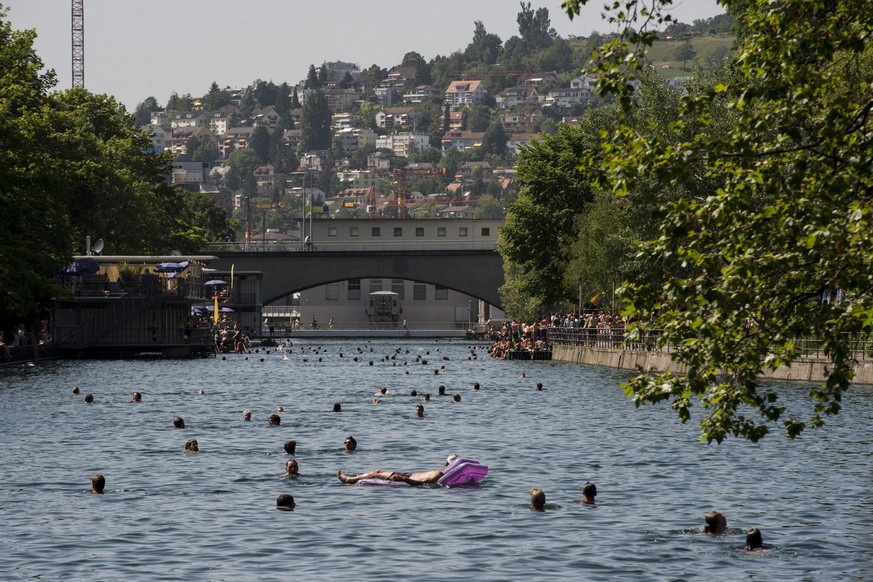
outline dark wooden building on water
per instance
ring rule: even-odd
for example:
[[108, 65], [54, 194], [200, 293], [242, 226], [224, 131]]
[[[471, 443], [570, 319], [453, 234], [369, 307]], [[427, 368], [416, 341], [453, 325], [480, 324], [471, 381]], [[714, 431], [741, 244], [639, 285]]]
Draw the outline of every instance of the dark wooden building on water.
[[181, 358], [214, 356], [215, 350], [211, 329], [212, 313], [199, 317], [192, 315], [192, 307], [197, 305], [214, 310], [216, 296], [221, 296], [222, 306], [229, 296], [228, 288], [216, 282], [206, 264], [215, 257], [205, 256], [79, 256], [58, 279], [64, 292], [56, 299], [52, 319], [52, 342], [62, 358]]

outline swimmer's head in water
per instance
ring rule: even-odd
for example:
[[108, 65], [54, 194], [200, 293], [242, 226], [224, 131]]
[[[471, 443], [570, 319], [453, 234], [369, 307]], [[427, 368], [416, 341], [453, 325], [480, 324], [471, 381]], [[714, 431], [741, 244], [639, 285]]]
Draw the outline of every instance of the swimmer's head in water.
[[185, 449], [189, 451], [196, 452], [200, 451], [199, 450], [199, 445], [197, 440], [195, 439], [191, 439], [186, 442]]
[[453, 462], [458, 458], [458, 455], [454, 454], [450, 454], [446, 459], [445, 464], [447, 466], [451, 464]]
[[333, 412], [341, 412], [342, 410], [341, 403], [337, 402], [335, 402], [333, 406]]
[[89, 404], [93, 403], [94, 399], [92, 394], [87, 394], [84, 399], [84, 402]]
[[142, 398], [140, 393], [138, 392], [134, 392], [133, 395], [133, 401], [136, 402], [140, 402]]
[[293, 455], [296, 453], [296, 440], [289, 440], [285, 442], [284, 447], [285, 453]]
[[251, 420], [252, 414], [250, 410], [246, 409], [243, 412], [243, 418], [246, 422]]
[[583, 499], [583, 503], [590, 504], [594, 504], [597, 493], [596, 486], [592, 483], [586, 481], [586, 482], [582, 489]]
[[346, 451], [355, 451], [357, 444], [356, 439], [350, 435], [345, 438], [344, 445]]
[[722, 534], [726, 529], [726, 518], [721, 512], [715, 511], [711, 511], [705, 515], [705, 521], [704, 532], [711, 534]]
[[424, 409], [423, 405], [417, 405], [415, 409], [416, 411], [416, 416], [419, 418], [423, 418], [424, 414]]
[[184, 420], [180, 417], [176, 416], [173, 420], [173, 426], [178, 429], [183, 429], [185, 428], [185, 424]]
[[453, 400], [456, 402], [460, 402], [461, 400], [461, 395], [456, 393], [456, 394], [453, 395]]
[[102, 494], [104, 492], [105, 482], [105, 477], [101, 474], [96, 474], [91, 477], [92, 491], [94, 493]]
[[540, 511], [544, 511], [545, 501], [545, 495], [544, 491], [538, 488], [533, 488], [530, 494], [531, 502], [531, 506], [533, 510]]
[[286, 475], [297, 475], [299, 470], [299, 466], [297, 460], [288, 460], [285, 465]]
[[276, 506], [278, 510], [288, 511], [292, 511], [296, 505], [293, 496], [289, 494], [282, 494], [277, 497]]
[[280, 426], [281, 422], [281, 417], [277, 414], [272, 414], [268, 419], [268, 424], [271, 426]]
[[746, 544], [745, 548], [748, 550], [754, 550], [761, 549], [763, 546], [762, 533], [756, 528], [752, 528], [748, 530], [746, 538]]

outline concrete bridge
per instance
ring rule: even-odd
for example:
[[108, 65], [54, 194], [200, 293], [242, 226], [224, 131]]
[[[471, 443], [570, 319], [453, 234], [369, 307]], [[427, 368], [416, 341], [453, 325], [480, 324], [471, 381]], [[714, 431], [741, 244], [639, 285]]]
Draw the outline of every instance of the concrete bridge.
[[262, 289], [263, 305], [271, 304], [292, 293], [327, 284], [353, 279], [379, 278], [412, 280], [446, 287], [484, 301], [499, 308], [502, 304], [498, 291], [504, 282], [502, 258], [494, 248], [464, 250], [367, 250], [254, 252], [210, 251], [217, 258], [208, 266], [224, 271], [234, 268], [235, 272], [256, 271], [263, 273]]

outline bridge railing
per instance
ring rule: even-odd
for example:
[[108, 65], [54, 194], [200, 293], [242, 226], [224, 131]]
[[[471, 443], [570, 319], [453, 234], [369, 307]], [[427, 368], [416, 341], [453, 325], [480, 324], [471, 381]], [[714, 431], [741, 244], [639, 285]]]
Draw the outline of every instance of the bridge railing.
[[307, 249], [302, 242], [293, 242], [259, 241], [223, 243], [209, 243], [204, 251], [211, 254], [218, 253], [245, 252], [333, 252], [366, 251], [445, 251], [468, 250], [496, 250], [498, 244], [493, 240], [476, 240], [464, 241], [452, 240], [440, 241], [426, 240], [418, 241], [407, 238], [403, 240], [367, 241], [315, 241], [311, 249]]

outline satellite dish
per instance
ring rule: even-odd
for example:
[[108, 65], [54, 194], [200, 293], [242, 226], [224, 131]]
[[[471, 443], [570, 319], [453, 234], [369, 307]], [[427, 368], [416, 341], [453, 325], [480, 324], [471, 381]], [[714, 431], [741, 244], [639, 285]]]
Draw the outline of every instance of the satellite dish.
[[101, 238], [96, 240], [94, 244], [92, 249], [95, 253], [100, 254], [104, 248], [105, 244], [103, 239]]
[[170, 256], [172, 256], [177, 257], [182, 255], [181, 251], [177, 249], [175, 249], [171, 251]]

